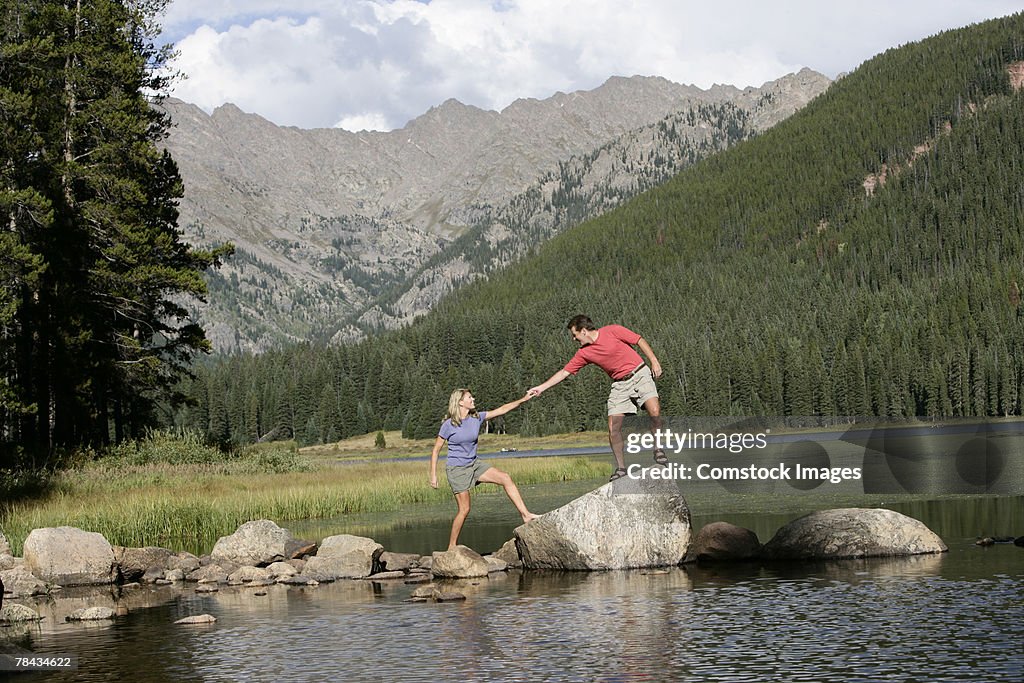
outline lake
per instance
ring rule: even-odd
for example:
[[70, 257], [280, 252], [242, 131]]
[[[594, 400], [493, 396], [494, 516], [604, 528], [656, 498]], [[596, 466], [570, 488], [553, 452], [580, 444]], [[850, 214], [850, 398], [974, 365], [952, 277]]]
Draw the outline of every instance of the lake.
[[[212, 596], [146, 586], [119, 597], [130, 614], [103, 624], [58, 624], [63, 613], [97, 602], [94, 592], [66, 589], [62, 599], [42, 608], [49, 619], [24, 631], [20, 642], [40, 655], [78, 655], [80, 668], [74, 672], [21, 674], [17, 680], [250, 681], [558, 680], [585, 681], [739, 680], [820, 681], [1021, 681], [1024, 675], [1024, 549], [1008, 544], [976, 547], [975, 536], [1024, 534], [1024, 496], [884, 500], [861, 496], [868, 506], [883, 505], [925, 521], [951, 548], [943, 555], [834, 562], [675, 568], [662, 572], [639, 570], [594, 573], [512, 572], [451, 585], [468, 596], [464, 603], [404, 603], [414, 586], [390, 582], [345, 581], [309, 588], [273, 586], [261, 597], [251, 588], [223, 588]], [[424, 552], [446, 545], [453, 506], [441, 506], [313, 524], [283, 524], [309, 538], [348, 530], [373, 536], [391, 551]], [[781, 510], [766, 512], [766, 500], [732, 496], [730, 509], [706, 514], [691, 500], [695, 528], [720, 518], [753, 529], [764, 542], [782, 525], [812, 508], [841, 506], [849, 501], [793, 497], [774, 501]], [[477, 495], [462, 541], [486, 553], [511, 537], [516, 515], [502, 495]], [[523, 488], [528, 504], [543, 512], [601, 483], [581, 482]], [[174, 626], [175, 618], [211, 613], [219, 620], [208, 626]]]

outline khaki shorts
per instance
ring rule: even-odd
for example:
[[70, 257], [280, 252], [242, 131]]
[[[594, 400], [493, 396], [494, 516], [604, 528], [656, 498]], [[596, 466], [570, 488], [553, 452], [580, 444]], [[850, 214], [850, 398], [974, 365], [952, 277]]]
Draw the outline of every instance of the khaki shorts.
[[446, 472], [448, 481], [454, 493], [458, 493], [467, 491], [479, 483], [480, 477], [492, 466], [476, 458], [473, 464], [462, 466], [446, 466]]
[[649, 399], [658, 397], [657, 389], [649, 366], [645, 365], [628, 380], [613, 381], [607, 404], [607, 415], [629, 415], [636, 414], [641, 406]]

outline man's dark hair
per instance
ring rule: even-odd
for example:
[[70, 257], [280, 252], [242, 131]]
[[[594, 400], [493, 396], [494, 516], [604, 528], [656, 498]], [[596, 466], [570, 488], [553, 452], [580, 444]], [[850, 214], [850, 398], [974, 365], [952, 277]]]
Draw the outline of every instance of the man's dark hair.
[[569, 322], [566, 329], [579, 331], [588, 330], [596, 330], [597, 328], [588, 316], [581, 314], [573, 317]]

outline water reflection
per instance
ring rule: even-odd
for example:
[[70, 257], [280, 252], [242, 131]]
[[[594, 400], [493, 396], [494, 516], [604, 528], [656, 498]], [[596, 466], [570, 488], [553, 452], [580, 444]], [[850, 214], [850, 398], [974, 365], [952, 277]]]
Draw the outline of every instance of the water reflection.
[[[125, 677], [134, 680], [347, 680], [527, 680], [632, 681], [688, 678], [718, 681], [746, 678], [829, 681], [907, 679], [910, 671], [929, 671], [928, 680], [966, 680], [984, 666], [986, 681], [1018, 680], [1024, 667], [1018, 644], [1024, 633], [1024, 576], [1018, 558], [1017, 573], [967, 581], [948, 578], [973, 550], [959, 546], [950, 555], [810, 564], [782, 563], [770, 565], [592, 573], [535, 572], [500, 574], [484, 579], [444, 582], [443, 589], [466, 593], [466, 602], [445, 604], [404, 603], [414, 587], [398, 582], [346, 581], [314, 588], [272, 586], [260, 597], [252, 589], [236, 588], [209, 595], [186, 594], [148, 610], [139, 610], [101, 630], [62, 627], [36, 634], [35, 650], [78, 653], [84, 665], [77, 675], [53, 680], [99, 681]], [[218, 623], [202, 628], [175, 627], [170, 622], [188, 613], [215, 613]]]
[[875, 582], [888, 577], [910, 578], [940, 575], [945, 554], [933, 554], [904, 557], [860, 558], [837, 561], [781, 561], [764, 564], [753, 563], [686, 565], [686, 569], [695, 583], [704, 584], [724, 585], [752, 580], [785, 581], [790, 580], [811, 581], [820, 580], [854, 585], [866, 582]]
[[[901, 511], [921, 519], [945, 538], [949, 554], [826, 562], [723, 565], [595, 573], [510, 572], [479, 579], [438, 583], [441, 588], [466, 594], [464, 603], [405, 603], [414, 588], [401, 582], [344, 581], [316, 587], [271, 586], [260, 590], [235, 586], [207, 595], [170, 588], [143, 588], [132, 591], [65, 591], [61, 600], [38, 603], [47, 620], [26, 630], [24, 645], [44, 654], [75, 653], [82, 668], [74, 674], [29, 675], [22, 680], [238, 681], [404, 680], [619, 681], [705, 680], [872, 681], [884, 679], [1020, 681], [1024, 674], [1024, 550], [1007, 544], [984, 548], [972, 545], [976, 527], [1006, 531], [1024, 529], [1020, 499], [904, 501]], [[126, 607], [128, 615], [96, 627], [61, 622], [72, 609], [99, 604]], [[777, 515], [760, 515], [759, 537], [803, 512], [797, 510]], [[216, 615], [218, 623], [202, 627], [174, 626], [173, 620], [200, 612]], [[438, 520], [444, 532], [450, 519]]]

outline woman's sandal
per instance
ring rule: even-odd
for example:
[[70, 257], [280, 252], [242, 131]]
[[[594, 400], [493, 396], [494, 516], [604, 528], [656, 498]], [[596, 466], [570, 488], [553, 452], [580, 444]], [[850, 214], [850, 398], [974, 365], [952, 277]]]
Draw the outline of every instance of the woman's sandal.
[[664, 466], [668, 464], [668, 459], [663, 449], [657, 449], [653, 451], [653, 458], [655, 463], [661, 466]]
[[615, 469], [615, 470], [609, 479], [609, 482], [613, 482], [617, 480], [626, 476], [627, 472], [625, 468], [620, 467]]

